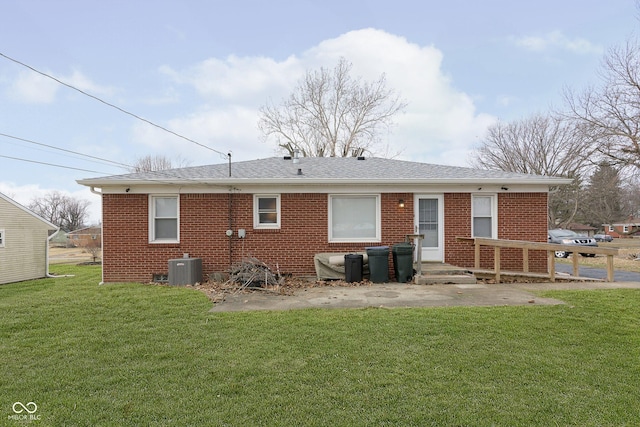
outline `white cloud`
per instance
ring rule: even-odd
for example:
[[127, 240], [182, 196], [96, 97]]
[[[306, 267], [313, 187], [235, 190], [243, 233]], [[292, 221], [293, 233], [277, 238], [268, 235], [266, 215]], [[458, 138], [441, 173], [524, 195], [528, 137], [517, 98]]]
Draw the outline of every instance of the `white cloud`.
[[9, 93], [12, 99], [20, 102], [34, 104], [48, 104], [53, 102], [60, 85], [54, 81], [48, 78], [30, 71], [21, 71], [9, 89]]
[[60, 80], [76, 88], [95, 96], [109, 96], [115, 94], [115, 89], [111, 87], [106, 86], [102, 86], [95, 83], [81, 72], [75, 69], [70, 76], [59, 77]]
[[[261, 142], [257, 124], [258, 111], [253, 109], [238, 105], [230, 105], [223, 109], [209, 107], [185, 117], [172, 119], [166, 126], [170, 130], [222, 153], [232, 152], [233, 160], [245, 160], [273, 156], [275, 153], [270, 145]], [[222, 154], [215, 152], [146, 124], [139, 123], [134, 126], [132, 138], [135, 142], [145, 147], [147, 152], [160, 153], [167, 155], [176, 155], [189, 161], [193, 164], [218, 163], [224, 160]]]
[[567, 51], [578, 54], [602, 54], [603, 50], [602, 46], [592, 43], [585, 39], [577, 37], [572, 39], [566, 36], [560, 31], [553, 31], [541, 36], [510, 37], [513, 43], [528, 50], [540, 52], [552, 49], [557, 49]]
[[517, 100], [515, 97], [508, 95], [499, 95], [496, 100], [497, 104], [503, 107], [507, 107], [511, 105], [513, 102]]
[[[50, 78], [32, 71], [25, 70], [20, 72], [9, 88], [9, 94], [11, 98], [19, 102], [34, 104], [49, 104], [54, 102], [59, 89], [65, 86]], [[96, 96], [112, 95], [115, 89], [108, 87], [99, 85], [93, 82], [81, 72], [75, 70], [68, 76], [53, 76], [66, 84]]]
[[[353, 63], [352, 76], [374, 81], [384, 72], [388, 87], [397, 91], [408, 103], [405, 113], [397, 116], [397, 123], [387, 140], [391, 152], [401, 151], [414, 160], [443, 164], [464, 165], [472, 145], [496, 119], [491, 116], [477, 113], [472, 98], [454, 87], [450, 77], [442, 71], [443, 53], [432, 46], [422, 46], [409, 42], [404, 38], [377, 29], [364, 29], [349, 32], [332, 39], [326, 40], [296, 56], [291, 56], [282, 61], [263, 57], [242, 57], [230, 56], [224, 59], [210, 58], [184, 70], [175, 70], [165, 66], [160, 71], [169, 76], [177, 83], [191, 85], [204, 100], [201, 107], [189, 115], [172, 119], [169, 128], [222, 151], [233, 150], [237, 160], [274, 155], [274, 147], [260, 142], [257, 126], [259, 108], [271, 98], [275, 103], [287, 96], [307, 69], [333, 68], [342, 56]], [[166, 150], [173, 146], [173, 151], [187, 157], [178, 147], [193, 152], [197, 164], [203, 164], [202, 149], [143, 125], [136, 125], [133, 134], [134, 141], [155, 149]], [[218, 162], [219, 156], [213, 155], [214, 162]]]
[[192, 85], [202, 96], [210, 98], [215, 97], [236, 101], [246, 97], [254, 98], [258, 95], [267, 93], [272, 86], [280, 86], [289, 87], [291, 80], [296, 81], [304, 72], [302, 65], [295, 57], [291, 57], [281, 62], [266, 57], [240, 57], [232, 55], [224, 59], [211, 58], [182, 71], [177, 71], [167, 66], [162, 66], [159, 71], [169, 76], [178, 83]]

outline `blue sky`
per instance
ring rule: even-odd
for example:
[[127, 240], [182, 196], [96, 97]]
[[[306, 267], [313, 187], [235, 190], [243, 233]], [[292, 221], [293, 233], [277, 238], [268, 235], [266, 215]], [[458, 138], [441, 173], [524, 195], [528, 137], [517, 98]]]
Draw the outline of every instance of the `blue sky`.
[[[597, 69], [606, 50], [633, 37], [639, 24], [634, 0], [542, 0], [530, 2], [488, 0], [480, 2], [456, 0], [443, 1], [249, 1], [141, 0], [113, 1], [23, 0], [3, 3], [3, 24], [0, 28], [0, 53], [17, 60], [117, 106], [214, 149], [210, 151], [158, 129], [40, 75], [0, 56], [0, 133], [129, 165], [144, 155], [179, 156], [183, 164], [196, 165], [224, 162], [218, 152], [232, 152], [233, 161], [275, 156], [275, 145], [262, 141], [257, 127], [258, 109], [268, 101], [277, 102], [288, 95], [306, 70], [334, 66], [341, 56], [353, 62], [353, 75], [371, 81], [384, 73], [389, 85], [409, 103], [385, 141], [400, 159], [465, 166], [470, 152], [492, 123], [523, 118], [561, 104], [563, 87], [582, 89], [597, 82]], [[0, 135], [0, 155], [82, 169], [73, 170], [1, 157], [0, 191], [24, 204], [48, 191], [57, 190], [92, 202], [91, 221], [99, 220], [99, 198], [75, 183], [76, 179], [123, 173], [124, 169]]]

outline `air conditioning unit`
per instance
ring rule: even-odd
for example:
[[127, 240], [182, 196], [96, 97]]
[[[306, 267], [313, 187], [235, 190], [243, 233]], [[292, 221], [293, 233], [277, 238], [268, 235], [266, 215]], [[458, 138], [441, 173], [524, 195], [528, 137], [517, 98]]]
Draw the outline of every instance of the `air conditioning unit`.
[[168, 281], [169, 285], [192, 285], [202, 281], [202, 260], [199, 258], [182, 258], [176, 259], [169, 260], [168, 277]]

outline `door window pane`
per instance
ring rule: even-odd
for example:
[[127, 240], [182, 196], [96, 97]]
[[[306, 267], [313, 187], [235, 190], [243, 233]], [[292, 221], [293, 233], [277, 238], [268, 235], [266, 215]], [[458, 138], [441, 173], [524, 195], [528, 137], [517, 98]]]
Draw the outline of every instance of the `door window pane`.
[[418, 212], [419, 219], [418, 230], [419, 234], [423, 234], [424, 238], [422, 242], [423, 247], [439, 247], [438, 234], [438, 199], [419, 199], [419, 214]]

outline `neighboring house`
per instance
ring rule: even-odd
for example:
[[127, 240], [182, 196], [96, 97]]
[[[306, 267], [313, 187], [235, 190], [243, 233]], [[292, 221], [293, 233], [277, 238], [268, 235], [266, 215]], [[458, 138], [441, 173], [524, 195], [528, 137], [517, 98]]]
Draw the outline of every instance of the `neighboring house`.
[[75, 247], [80, 247], [95, 246], [99, 247], [101, 244], [101, 238], [102, 230], [100, 226], [92, 226], [90, 227], [86, 227], [76, 230], [67, 233], [68, 245]]
[[626, 238], [635, 237], [640, 231], [640, 218], [635, 218], [631, 217], [625, 220], [616, 223], [608, 224], [603, 224], [605, 234], [609, 235], [616, 238]]
[[[456, 238], [474, 236], [547, 242], [547, 200], [550, 187], [570, 183], [568, 179], [437, 165], [378, 158], [291, 158], [287, 156], [250, 161], [78, 180], [102, 196], [103, 258], [103, 282], [149, 281], [167, 274], [169, 260], [187, 256], [201, 258], [203, 273], [226, 271], [245, 256], [252, 256], [278, 269], [282, 274], [314, 275], [314, 255], [318, 253], [340, 253], [361, 252], [372, 246], [389, 246], [404, 241], [407, 235], [424, 234], [422, 260], [448, 263], [462, 267], [474, 267], [474, 247]], [[504, 248], [501, 255], [503, 269], [522, 269], [522, 251]], [[545, 251], [530, 251], [530, 271], [547, 272], [547, 259]], [[493, 250], [486, 248], [481, 253], [482, 267], [493, 267]]]
[[593, 237], [596, 231], [596, 228], [591, 226], [579, 223], [569, 223], [565, 228], [569, 230], [571, 230], [579, 234], [591, 237]]
[[57, 231], [58, 227], [37, 215], [0, 192], [0, 284], [9, 283], [46, 277], [48, 273], [48, 245], [51, 231]]

